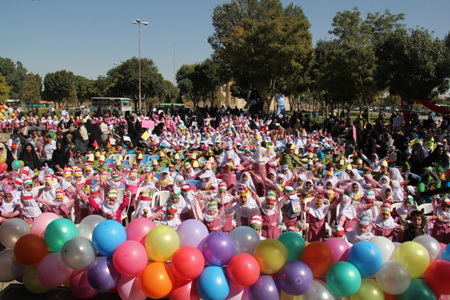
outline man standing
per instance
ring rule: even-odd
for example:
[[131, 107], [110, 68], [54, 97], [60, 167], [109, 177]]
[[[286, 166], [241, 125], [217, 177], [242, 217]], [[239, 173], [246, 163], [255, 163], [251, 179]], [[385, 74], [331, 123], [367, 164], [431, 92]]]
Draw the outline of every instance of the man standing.
[[280, 115], [280, 113], [283, 117], [283, 119], [286, 115], [285, 104], [285, 95], [282, 93], [280, 92], [276, 95], [277, 111], [276, 115]]
[[51, 133], [47, 133], [44, 138], [44, 143], [42, 147], [41, 157], [43, 158], [44, 162], [50, 165], [52, 160], [53, 152], [56, 148], [56, 142], [53, 140], [51, 135], [49, 134]]

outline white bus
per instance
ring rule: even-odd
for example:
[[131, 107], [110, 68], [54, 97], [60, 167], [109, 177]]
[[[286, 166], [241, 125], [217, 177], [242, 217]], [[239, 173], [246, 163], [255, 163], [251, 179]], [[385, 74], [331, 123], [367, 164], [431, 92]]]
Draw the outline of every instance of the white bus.
[[108, 110], [112, 112], [113, 110], [117, 110], [118, 112], [123, 113], [128, 112], [126, 111], [132, 112], [132, 104], [130, 99], [128, 98], [110, 97], [92, 97], [91, 100], [91, 111], [97, 111], [100, 106], [101, 111], [106, 110]]

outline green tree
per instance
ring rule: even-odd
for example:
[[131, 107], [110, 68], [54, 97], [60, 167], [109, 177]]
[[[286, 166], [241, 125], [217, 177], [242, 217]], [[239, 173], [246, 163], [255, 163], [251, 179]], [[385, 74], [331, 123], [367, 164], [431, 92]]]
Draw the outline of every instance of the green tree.
[[69, 98], [69, 93], [72, 83], [76, 81], [75, 75], [72, 72], [63, 70], [52, 73], [47, 73], [44, 79], [44, 96], [49, 100], [51, 100], [61, 104], [63, 100]]
[[29, 73], [26, 78], [22, 91], [21, 96], [21, 100], [25, 102], [27, 104], [38, 103], [41, 98], [39, 87], [39, 85], [36, 79], [36, 77], [33, 73]]
[[0, 74], [4, 76], [8, 85], [11, 87], [10, 98], [15, 99], [19, 99], [23, 85], [24, 85], [26, 76], [27, 76], [27, 70], [19, 60], [16, 64], [10, 58], [4, 58], [0, 57]]
[[312, 54], [312, 39], [309, 31], [310, 25], [301, 8], [293, 4], [283, 7], [280, 0], [233, 0], [229, 3], [225, 3], [216, 7], [213, 14], [213, 26], [215, 31], [213, 35], [209, 37], [208, 41], [214, 50], [214, 54], [231, 73], [233, 80], [243, 89], [247, 88], [250, 81], [260, 91], [265, 99], [272, 99], [274, 94], [277, 82], [284, 79], [289, 74], [295, 73], [300, 74], [304, 73]]
[[194, 99], [194, 89], [193, 80], [195, 69], [195, 65], [191, 64], [193, 65], [182, 65], [176, 74], [176, 79], [178, 87], [180, 91], [180, 96], [185, 98], [187, 102], [188, 101], [192, 101], [196, 106], [197, 104], [199, 99]]
[[0, 76], [0, 102], [4, 103], [9, 97], [11, 88], [9, 86], [6, 81], [6, 79], [4, 76]]
[[400, 29], [386, 36], [382, 43], [379, 44], [376, 50], [379, 67], [377, 75], [378, 80], [383, 86], [388, 88], [391, 94], [400, 96], [403, 101], [410, 102], [429, 97], [434, 90], [444, 92], [448, 90], [448, 79], [450, 76], [450, 58], [449, 51], [444, 41], [433, 37], [426, 29], [414, 29], [410, 30]]
[[73, 81], [70, 85], [69, 93], [67, 98], [65, 100], [70, 103], [77, 105], [78, 103], [77, 89], [75, 81], [74, 83]]
[[179, 89], [171, 82], [167, 80], [164, 80], [163, 83], [162, 94], [161, 99], [160, 99], [162, 103], [176, 103], [176, 102], [179, 97]]
[[[112, 83], [108, 89], [109, 96], [114, 96], [121, 97], [125, 96], [137, 99], [138, 95], [139, 70], [138, 66], [139, 62], [138, 58], [133, 57], [107, 72], [107, 76]], [[163, 87], [163, 78], [152, 60], [145, 58], [141, 58], [141, 89], [142, 97], [149, 98], [159, 97], [162, 95]]]

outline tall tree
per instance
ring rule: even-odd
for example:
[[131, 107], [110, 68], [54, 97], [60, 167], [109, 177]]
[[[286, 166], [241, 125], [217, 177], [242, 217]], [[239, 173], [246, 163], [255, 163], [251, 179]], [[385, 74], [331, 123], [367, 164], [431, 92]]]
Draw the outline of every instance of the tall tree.
[[41, 98], [38, 81], [37, 83], [36, 78], [36, 77], [33, 73], [29, 73], [26, 78], [25, 83], [22, 90], [21, 96], [21, 100], [28, 104], [38, 103]]
[[67, 98], [65, 100], [69, 103], [77, 105], [78, 103], [77, 89], [75, 81], [74, 83], [73, 81], [70, 85], [69, 93]]
[[11, 89], [7, 83], [5, 77], [0, 75], [0, 102], [5, 102], [8, 98], [9, 100], [10, 91]]
[[287, 74], [295, 73], [300, 74], [305, 71], [312, 53], [312, 39], [309, 30], [310, 24], [300, 7], [293, 4], [283, 7], [280, 0], [233, 0], [229, 3], [225, 3], [216, 7], [213, 14], [213, 26], [215, 31], [213, 35], [209, 37], [208, 41], [214, 50], [214, 55], [221, 60], [226, 67], [230, 70], [234, 81], [244, 89], [251, 82], [268, 100], [273, 97], [277, 82], [285, 78]]
[[69, 93], [72, 83], [76, 81], [75, 75], [71, 72], [65, 70], [61, 70], [53, 73], [47, 73], [44, 79], [44, 95], [47, 99], [52, 100], [56, 102], [61, 104], [63, 100], [69, 98]]
[[23, 85], [24, 85], [26, 76], [27, 76], [27, 71], [23, 64], [19, 61], [15, 63], [9, 58], [4, 58], [0, 57], [0, 75], [3, 75], [5, 78], [7, 83], [11, 88], [10, 94], [10, 98], [15, 99], [19, 99]]
[[160, 99], [162, 103], [176, 103], [176, 102], [179, 97], [179, 89], [171, 82], [167, 80], [164, 80], [163, 83], [162, 95], [161, 95]]

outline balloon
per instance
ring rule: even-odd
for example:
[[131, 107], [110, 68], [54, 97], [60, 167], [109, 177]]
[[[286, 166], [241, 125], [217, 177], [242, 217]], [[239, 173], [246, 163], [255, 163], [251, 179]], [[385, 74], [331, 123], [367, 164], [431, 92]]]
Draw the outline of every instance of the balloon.
[[255, 250], [254, 255], [260, 267], [262, 273], [267, 274], [274, 274], [278, 272], [282, 268], [286, 261], [287, 257], [287, 252], [285, 247], [280, 241], [273, 239], [268, 239], [261, 241]]
[[169, 295], [169, 299], [172, 300], [184, 300], [188, 299], [195, 300], [200, 300], [200, 296], [198, 295], [196, 287], [196, 283], [195, 281], [176, 279], [175, 283], [172, 290]]
[[0, 164], [0, 173], [2, 173], [6, 171], [8, 167], [8, 165], [5, 161], [4, 163], [4, 159], [2, 156], [1, 159], [3, 159], [2, 163], [1, 161]]
[[179, 248], [180, 242], [177, 232], [172, 228], [166, 225], [162, 225], [154, 228], [149, 232], [145, 240], [145, 246], [147, 253], [148, 257], [154, 261], [161, 262], [165, 262], [171, 259], [175, 251]]
[[204, 268], [205, 262], [204, 258], [201, 251], [194, 247], [190, 246], [185, 246], [178, 249], [174, 254], [171, 261], [171, 268], [174, 274], [179, 278], [185, 280], [192, 280], [198, 277], [202, 272]]
[[74, 223], [70, 220], [64, 218], [60, 218], [52, 221], [48, 225], [46, 229], [44, 234], [44, 238], [51, 251], [60, 252], [64, 244], [69, 240], [74, 237], [78, 236], [78, 230]]
[[229, 260], [234, 256], [235, 252], [235, 246], [234, 241], [229, 234], [222, 232], [211, 232], [205, 240], [202, 250], [203, 255], [205, 259], [210, 265], [217, 266], [222, 266], [228, 263]]
[[369, 279], [363, 279], [360, 287], [356, 294], [355, 294], [350, 297], [350, 300], [385, 300], [384, 293], [380, 288], [373, 280]]
[[115, 269], [123, 275], [128, 276], [136, 276], [144, 270], [147, 265], [148, 259], [146, 251], [144, 246], [140, 242], [136, 241], [125, 241], [118, 246], [115, 250], [112, 257]]
[[31, 229], [31, 233], [38, 235], [43, 237], [44, 235], [45, 230], [49, 223], [56, 219], [60, 218], [57, 214], [48, 212], [47, 213], [43, 213], [34, 219]]
[[450, 262], [444, 261], [436, 261], [431, 263], [425, 272], [425, 281], [428, 286], [436, 293], [446, 295], [450, 295]]
[[92, 235], [92, 239], [94, 246], [99, 253], [106, 256], [112, 256], [113, 252], [121, 243], [126, 241], [126, 233], [124, 228], [119, 222], [112, 220], [106, 220], [99, 223], [95, 228]]
[[92, 235], [95, 228], [99, 223], [105, 220], [105, 218], [99, 215], [93, 214], [94, 215], [89, 215], [84, 218], [80, 223], [78, 227], [79, 232], [79, 236], [84, 237], [91, 241], [92, 241]]
[[177, 231], [180, 241], [180, 247], [187, 246], [191, 246], [197, 248], [201, 241], [208, 236], [208, 230], [206, 226], [201, 221], [194, 219], [189, 219], [184, 221], [178, 226]]
[[16, 170], [22, 167], [22, 163], [18, 160], [14, 160], [11, 165], [14, 170]]
[[26, 265], [33, 265], [37, 264], [47, 255], [48, 251], [48, 247], [43, 238], [33, 234], [28, 234], [21, 237], [17, 242], [14, 249], [14, 254], [18, 261]]
[[14, 280], [23, 274], [26, 266], [22, 264], [15, 258], [13, 250], [5, 250], [0, 253], [0, 282], [8, 282]]
[[98, 292], [98, 291], [93, 288], [90, 284], [88, 280], [88, 269], [85, 269], [81, 270], [74, 270], [70, 278], [70, 282], [69, 286], [71, 291], [74, 295], [75, 297], [83, 299], [88, 299], [92, 298], [99, 293]]
[[448, 246], [447, 244], [443, 251], [441, 256], [442, 260], [449, 261], [450, 263], [450, 243]]
[[388, 261], [383, 264], [379, 270], [376, 275], [377, 282], [381, 289], [389, 294], [394, 295], [399, 295], [407, 290], [411, 282], [410, 274], [404, 265], [395, 261]]
[[330, 238], [325, 241], [325, 243], [330, 249], [332, 253], [333, 259], [332, 263], [334, 264], [338, 262], [339, 261], [345, 261], [347, 257], [349, 249], [349, 246], [347, 242], [340, 238]]
[[61, 253], [55, 252], [48, 255], [43, 259], [42, 259], [37, 268], [37, 275], [40, 282], [45, 286], [49, 288], [55, 288], [63, 284], [68, 280], [69, 280], [72, 273], [72, 269], [66, 266], [62, 260]]
[[255, 284], [250, 287], [249, 290], [250, 295], [252, 300], [253, 299], [276, 300], [280, 299], [279, 298], [279, 293], [273, 277], [269, 275], [261, 275]]
[[84, 237], [75, 237], [66, 242], [62, 248], [61, 253], [62, 259], [65, 265], [73, 269], [77, 270], [86, 268], [95, 260], [96, 256], [96, 252], [94, 247], [91, 241]]
[[145, 218], [136, 218], [130, 222], [126, 228], [126, 232], [127, 240], [132, 240], [137, 241], [141, 243], [145, 246], [145, 238], [150, 231], [152, 229], [156, 226], [154, 222], [152, 220]]
[[91, 286], [95, 289], [99, 291], [105, 291], [113, 289], [116, 285], [120, 278], [120, 274], [115, 269], [113, 264], [110, 258], [106, 257], [98, 257], [90, 266], [88, 270], [88, 281]]
[[230, 234], [234, 241], [236, 246], [236, 253], [245, 253], [253, 255], [254, 251], [256, 247], [260, 241], [260, 237], [255, 230], [247, 226], [239, 226], [231, 231]]
[[300, 295], [304, 294], [308, 291], [312, 284], [313, 280], [313, 274], [309, 266], [304, 263], [300, 261], [290, 261], [292, 262], [287, 262], [279, 272], [278, 275], [278, 281], [282, 290], [291, 295]]
[[254, 257], [249, 254], [245, 253], [240, 253], [231, 258], [227, 265], [227, 276], [231, 283], [243, 287], [247, 287], [254, 284], [258, 280], [260, 272], [260, 268], [258, 262]]
[[335, 298], [332, 294], [328, 289], [325, 284], [317, 280], [313, 280], [313, 282], [310, 288], [306, 293], [302, 295], [302, 300], [332, 300]]
[[121, 276], [121, 277], [117, 285], [117, 290], [119, 295], [122, 300], [143, 300], [147, 299], [147, 297], [140, 287], [138, 279], [134, 276]]
[[348, 262], [352, 263], [360, 271], [361, 277], [366, 278], [373, 275], [378, 271], [382, 264], [382, 256], [381, 252], [378, 247], [374, 244], [370, 242], [360, 242], [353, 245], [349, 252], [348, 257]]
[[165, 297], [169, 294], [173, 287], [174, 283], [174, 278], [173, 274], [168, 265], [162, 262], [153, 262], [147, 265], [147, 266], [141, 274], [140, 277], [141, 288], [146, 295], [151, 298], [161, 298]]
[[427, 249], [418, 243], [411, 241], [403, 243], [394, 251], [393, 255], [392, 260], [402, 263], [408, 270], [412, 278], [413, 277], [417, 277], [424, 273], [428, 266], [430, 261], [430, 258]]
[[339, 262], [330, 267], [326, 275], [326, 281], [332, 293], [336, 294], [338, 296], [344, 297], [352, 295], [358, 291], [360, 287], [361, 283], [361, 276], [357, 268], [352, 264], [348, 262]]
[[25, 164], [23, 160], [20, 160], [21, 166], [22, 167], [24, 167]]
[[197, 283], [197, 289], [202, 299], [224, 299], [229, 295], [230, 289], [227, 281], [225, 275], [224, 270], [219, 266], [209, 266], [204, 269], [202, 273], [199, 277]]
[[323, 276], [331, 266], [333, 261], [333, 255], [329, 247], [325, 243], [319, 242], [310, 242], [305, 248], [302, 255], [302, 261], [307, 264], [310, 268], [312, 272], [314, 277]]
[[17, 241], [23, 236], [30, 233], [30, 227], [28, 223], [21, 219], [17, 218], [13, 218], [8, 220], [0, 226], [0, 243], [4, 245], [6, 248], [13, 249]]
[[297, 233], [293, 232], [283, 232], [278, 238], [278, 239], [285, 247], [287, 251], [287, 262], [289, 262], [293, 260], [300, 260], [301, 257], [304, 249], [306, 245], [306, 243], [302, 236]]
[[376, 236], [372, 238], [368, 241], [376, 245], [380, 251], [382, 256], [382, 261], [383, 263], [388, 261], [391, 257], [393, 252], [396, 248], [393, 242], [387, 238], [383, 236]]
[[49, 289], [49, 288], [43, 285], [39, 280], [37, 276], [37, 272], [35, 267], [33, 266], [27, 266], [24, 272], [24, 274], [23, 279], [25, 288], [30, 292], [36, 294], [42, 294], [50, 290]]
[[411, 283], [408, 289], [403, 293], [398, 296], [398, 299], [401, 300], [420, 299], [421, 300], [436, 300], [436, 296], [427, 284], [423, 283], [420, 279], [416, 278], [412, 278]]
[[442, 251], [440, 243], [434, 238], [432, 236], [426, 235], [421, 235], [413, 239], [413, 242], [416, 242], [420, 244], [426, 248], [428, 252], [430, 259], [430, 263], [434, 262], [438, 257]]

